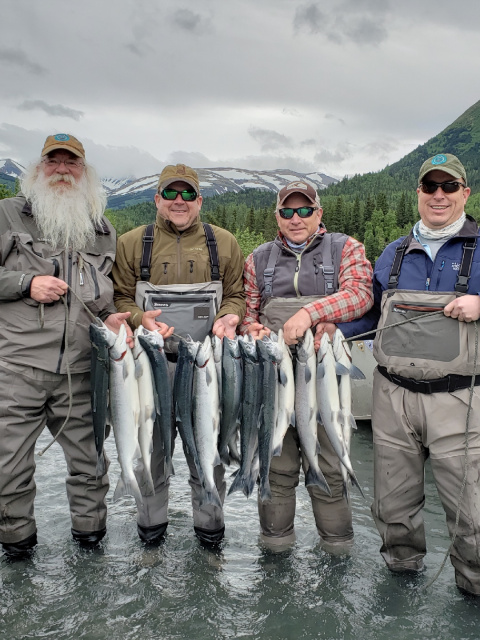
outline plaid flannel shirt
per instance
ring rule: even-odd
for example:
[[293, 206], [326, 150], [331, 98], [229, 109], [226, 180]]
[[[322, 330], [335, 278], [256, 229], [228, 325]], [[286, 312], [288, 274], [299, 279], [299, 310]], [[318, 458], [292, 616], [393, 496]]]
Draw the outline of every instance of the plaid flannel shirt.
[[[349, 236], [343, 248], [338, 280], [338, 291], [308, 304], [303, 308], [309, 313], [313, 326], [321, 322], [348, 322], [364, 315], [373, 305], [372, 278], [373, 273], [371, 265], [365, 256], [364, 244]], [[252, 323], [258, 323], [261, 298], [257, 283], [253, 253], [247, 257], [244, 268], [244, 282], [247, 310], [239, 329], [241, 334], [245, 334]], [[326, 233], [323, 229], [319, 233]], [[283, 236], [279, 234], [285, 244]]]

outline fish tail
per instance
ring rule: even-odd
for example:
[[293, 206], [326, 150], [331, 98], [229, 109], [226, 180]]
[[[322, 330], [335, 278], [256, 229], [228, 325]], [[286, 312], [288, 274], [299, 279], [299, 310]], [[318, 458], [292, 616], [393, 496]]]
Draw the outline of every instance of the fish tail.
[[331, 490], [323, 474], [320, 470], [316, 471], [310, 466], [307, 471], [305, 477], [305, 486], [317, 486], [324, 491], [327, 495], [332, 496]]
[[229, 489], [228, 494], [229, 495], [235, 492], [235, 491], [239, 491], [244, 490], [244, 487], [246, 483], [245, 481], [245, 477], [243, 473], [236, 472], [235, 478], [234, 479]]
[[354, 473], [350, 473], [350, 476], [353, 484], [357, 487], [361, 494], [364, 499], [365, 499], [365, 495]]
[[96, 475], [96, 479], [103, 477], [105, 475], [107, 471], [107, 467], [105, 455], [104, 451], [102, 451], [101, 454], [97, 454]]
[[210, 504], [219, 508], [222, 509], [222, 503], [220, 499], [220, 497], [216, 488], [215, 487], [210, 491], [206, 491], [205, 489], [204, 495], [203, 504]]
[[260, 486], [259, 497], [262, 502], [271, 502], [272, 498], [271, 490], [269, 481], [267, 476], [267, 478], [266, 479], [262, 479], [260, 483]]

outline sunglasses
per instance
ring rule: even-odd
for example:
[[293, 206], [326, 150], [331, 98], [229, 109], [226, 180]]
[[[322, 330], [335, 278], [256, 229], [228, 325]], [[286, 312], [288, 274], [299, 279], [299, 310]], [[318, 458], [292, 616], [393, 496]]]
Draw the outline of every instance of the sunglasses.
[[166, 188], [160, 192], [161, 197], [166, 200], [175, 200], [180, 193], [183, 201], [189, 201], [187, 202], [193, 201], [197, 198], [197, 194], [195, 190], [186, 190], [178, 191], [174, 189], [170, 189]]
[[427, 194], [434, 194], [437, 190], [440, 187], [444, 193], [449, 194], [457, 192], [461, 187], [465, 188], [467, 186], [461, 182], [455, 181], [437, 182], [428, 180], [420, 183], [419, 187], [421, 191]]
[[278, 210], [280, 216], [285, 219], [291, 219], [295, 213], [301, 218], [308, 218], [313, 214], [317, 207], [300, 207], [298, 208], [282, 208]]

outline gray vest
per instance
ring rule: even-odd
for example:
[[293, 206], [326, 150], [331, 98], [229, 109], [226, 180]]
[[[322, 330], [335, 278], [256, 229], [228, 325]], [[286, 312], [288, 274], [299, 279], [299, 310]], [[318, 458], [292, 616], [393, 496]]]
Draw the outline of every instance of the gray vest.
[[302, 307], [325, 296], [330, 295], [338, 290], [338, 277], [343, 249], [348, 236], [338, 233], [317, 235], [301, 253], [297, 253], [285, 246], [280, 239], [261, 245], [253, 253], [257, 283], [261, 298], [259, 315], [261, 323], [276, 331], [293, 315]]

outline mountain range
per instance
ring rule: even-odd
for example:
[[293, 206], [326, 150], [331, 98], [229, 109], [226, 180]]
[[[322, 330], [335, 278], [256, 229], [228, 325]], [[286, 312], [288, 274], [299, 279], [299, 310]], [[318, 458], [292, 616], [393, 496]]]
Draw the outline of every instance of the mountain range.
[[[214, 168], [210, 169], [198, 168], [198, 172], [202, 196], [209, 197], [229, 192], [238, 193], [250, 188], [266, 190], [275, 193], [288, 183], [292, 181], [305, 179], [312, 183], [319, 191], [339, 181], [322, 173], [301, 173], [289, 170], [257, 171], [232, 168]], [[108, 208], [118, 209], [148, 201], [152, 202], [157, 189], [158, 175], [151, 175], [140, 178], [104, 178], [102, 182], [108, 194]], [[20, 164], [10, 159], [0, 160], [0, 181], [13, 189], [16, 180], [25, 169]]]

